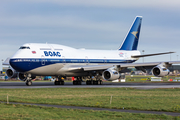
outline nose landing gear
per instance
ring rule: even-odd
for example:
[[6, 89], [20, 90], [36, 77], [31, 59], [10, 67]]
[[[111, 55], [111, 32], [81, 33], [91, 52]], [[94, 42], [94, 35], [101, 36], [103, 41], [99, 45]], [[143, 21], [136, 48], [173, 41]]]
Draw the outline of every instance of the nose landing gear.
[[36, 77], [32, 76], [30, 75], [32, 74], [27, 74], [27, 78], [26, 78], [25, 82], [27, 86], [31, 86], [32, 85], [32, 81], [30, 81]]
[[26, 80], [26, 84], [27, 86], [31, 86], [32, 85], [32, 81], [30, 80]]

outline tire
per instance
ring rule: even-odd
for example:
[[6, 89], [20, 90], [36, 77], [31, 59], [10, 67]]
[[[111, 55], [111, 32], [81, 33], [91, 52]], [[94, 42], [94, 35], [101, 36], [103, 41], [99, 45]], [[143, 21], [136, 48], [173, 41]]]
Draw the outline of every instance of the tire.
[[59, 85], [64, 85], [64, 81], [59, 81]]
[[57, 81], [54, 81], [54, 85], [57, 85]]
[[100, 79], [100, 85], [104, 84], [103, 83], [102, 79], [101, 81]]
[[100, 80], [98, 80], [97, 83], [97, 85], [100, 85]]
[[94, 81], [93, 83], [93, 80], [90, 80], [90, 85], [93, 85]]
[[97, 79], [95, 83], [96, 83], [97, 86], [98, 84], [98, 80]]
[[64, 85], [64, 81], [62, 81], [62, 85]]
[[30, 81], [26, 81], [26, 85], [29, 86], [33, 85], [32, 84], [32, 82]]
[[75, 79], [73, 82], [73, 85], [77, 85], [77, 81]]
[[96, 85], [96, 81], [94, 79], [93, 81], [93, 85]]
[[78, 81], [78, 85], [81, 85], [81, 81]]

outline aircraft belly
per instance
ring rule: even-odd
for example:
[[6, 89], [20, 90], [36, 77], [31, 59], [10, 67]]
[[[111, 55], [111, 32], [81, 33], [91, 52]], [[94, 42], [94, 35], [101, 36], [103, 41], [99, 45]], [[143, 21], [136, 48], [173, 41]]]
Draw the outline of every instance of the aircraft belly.
[[64, 67], [64, 65], [62, 64], [51, 64], [53, 65], [48, 65], [37, 68], [29, 71], [27, 72], [35, 75], [39, 75], [42, 76], [40, 75], [45, 76], [55, 76], [57, 71]]
[[84, 63], [80, 64], [74, 63], [75, 64], [70, 63], [72, 64], [65, 63], [67, 64], [62, 63], [64, 64], [60, 63], [55, 63], [57, 64], [46, 65], [36, 68], [27, 72], [28, 73], [30, 73], [34, 75], [41, 76], [65, 76], [69, 77], [76, 76], [88, 76], [89, 74], [88, 72], [82, 71], [72, 71], [71, 66], [80, 66], [78, 67], [89, 65], [103, 65], [104, 63], [103, 64], [91, 63]]

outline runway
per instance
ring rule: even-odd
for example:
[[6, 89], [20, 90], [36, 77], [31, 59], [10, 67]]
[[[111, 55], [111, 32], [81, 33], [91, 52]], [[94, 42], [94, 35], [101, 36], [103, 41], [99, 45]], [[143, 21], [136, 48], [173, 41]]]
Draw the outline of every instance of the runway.
[[145, 89], [164, 88], [180, 88], [180, 83], [171, 83], [173, 82], [169, 83], [158, 83], [160, 82], [156, 83], [121, 83], [117, 82], [119, 83], [108, 82], [104, 82], [103, 85], [86, 85], [86, 83], [84, 82], [82, 82], [82, 85], [73, 85], [72, 82], [65, 82], [65, 85], [54, 85], [54, 82], [32, 82], [34, 83], [30, 86], [26, 86], [24, 82], [0, 82], [0, 88], [6, 88], [10, 89], [15, 88], [24, 88], [22, 89], [27, 88], [104, 88], [102, 87], [107, 88], [121, 88], [125, 87], [127, 88], [132, 87], [130, 88]]

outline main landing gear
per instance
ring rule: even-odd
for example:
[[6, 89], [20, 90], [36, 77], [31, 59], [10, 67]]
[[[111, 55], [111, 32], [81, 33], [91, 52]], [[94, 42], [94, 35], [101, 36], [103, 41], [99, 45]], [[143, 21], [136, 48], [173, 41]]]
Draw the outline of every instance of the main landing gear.
[[[86, 81], [86, 85], [102, 85], [103, 83], [103, 81], [98, 78], [95, 79], [97, 80], [93, 80], [92, 78], [89, 78], [91, 79]], [[82, 77], [76, 77], [76, 80], [73, 81], [73, 85], [82, 85]], [[62, 77], [57, 77], [59, 78], [55, 81], [54, 82], [55, 85], [64, 85], [64, 79], [63, 81]]]
[[58, 77], [58, 81], [57, 79], [54, 83], [56, 85], [64, 85], [64, 80], [62, 80], [62, 77]]
[[86, 83], [86, 85], [102, 85], [103, 83], [103, 81], [101, 80], [87, 80]]
[[82, 77], [78, 77], [76, 78], [78, 79], [73, 81], [73, 85], [81, 85], [82, 83]]
[[103, 83], [103, 81], [99, 79], [101, 78], [99, 74], [98, 74], [95, 76], [96, 80], [93, 80], [92, 76], [89, 76], [90, 78], [91, 79], [86, 81], [86, 85], [102, 85]]
[[[90, 78], [92, 80], [87, 80], [86, 83], [86, 85], [102, 85], [103, 83], [104, 82], [97, 77], [96, 80], [93, 80], [91, 76]], [[76, 80], [73, 81], [73, 85], [81, 85], [82, 83], [82, 77], [76, 77]]]

